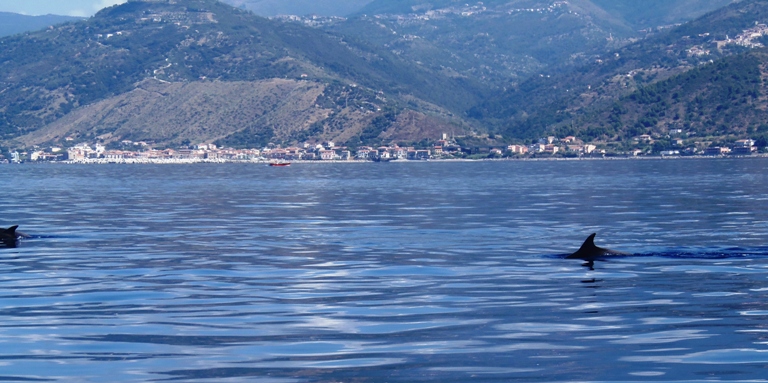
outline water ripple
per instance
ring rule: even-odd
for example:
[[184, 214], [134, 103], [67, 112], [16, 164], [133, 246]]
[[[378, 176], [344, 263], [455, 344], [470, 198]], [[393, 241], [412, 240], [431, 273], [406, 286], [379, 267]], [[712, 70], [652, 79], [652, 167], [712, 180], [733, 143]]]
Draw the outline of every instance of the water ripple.
[[[15, 193], [0, 195], [1, 217], [35, 235], [14, 249], [0, 249], [0, 380], [60, 382], [146, 382], [150, 381], [299, 383], [310, 382], [531, 381], [636, 382], [764, 381], [768, 336], [764, 321], [768, 313], [768, 177], [764, 175], [765, 160], [719, 161], [608, 161], [453, 163], [345, 167], [306, 164], [278, 174], [265, 167], [233, 165], [160, 167], [6, 166], [3, 174], [13, 178]], [[583, 267], [582, 262], [562, 259], [594, 231], [600, 244], [636, 254]], [[739, 174], [738, 191], [721, 179]]]

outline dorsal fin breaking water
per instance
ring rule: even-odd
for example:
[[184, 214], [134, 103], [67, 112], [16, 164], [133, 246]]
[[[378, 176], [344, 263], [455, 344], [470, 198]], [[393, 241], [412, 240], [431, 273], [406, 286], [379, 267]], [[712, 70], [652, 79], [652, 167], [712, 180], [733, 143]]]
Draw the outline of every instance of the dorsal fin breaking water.
[[16, 247], [18, 236], [16, 229], [18, 228], [18, 224], [7, 229], [0, 229], [0, 241], [7, 247]]
[[630, 254], [610, 249], [598, 247], [594, 244], [595, 232], [588, 237], [577, 251], [565, 258], [568, 259], [580, 259], [588, 261], [594, 261], [594, 260], [610, 256], [625, 256]]

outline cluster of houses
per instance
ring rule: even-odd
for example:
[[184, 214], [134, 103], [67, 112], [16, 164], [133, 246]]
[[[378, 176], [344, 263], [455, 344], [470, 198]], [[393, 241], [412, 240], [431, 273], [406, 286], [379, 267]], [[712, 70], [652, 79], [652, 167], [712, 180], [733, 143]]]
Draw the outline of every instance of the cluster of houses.
[[66, 151], [64, 160], [72, 162], [84, 162], [101, 159], [112, 161], [132, 160], [149, 162], [157, 160], [211, 160], [216, 159], [236, 161], [247, 161], [259, 158], [261, 151], [253, 149], [219, 149], [214, 144], [198, 145], [191, 147], [185, 147], [177, 149], [154, 149], [144, 142], [122, 141], [123, 147], [130, 146], [135, 146], [137, 150], [108, 150], [105, 146], [98, 144], [92, 146], [86, 143], [77, 144]]
[[[41, 161], [98, 162], [189, 162], [212, 161], [218, 162], [241, 161], [373, 161], [418, 160], [462, 158], [509, 157], [543, 157], [556, 156], [579, 157], [615, 155], [638, 156], [650, 154], [649, 148], [654, 142], [654, 137], [647, 135], [638, 136], [634, 140], [637, 145], [646, 149], [635, 149], [625, 153], [611, 153], [592, 144], [587, 144], [573, 136], [562, 138], [550, 136], [528, 145], [487, 146], [470, 148], [461, 146], [444, 134], [441, 139], [424, 148], [402, 147], [397, 145], [363, 146], [354, 149], [328, 142], [321, 144], [304, 144], [299, 146], [283, 147], [271, 145], [260, 149], [244, 149], [220, 148], [213, 144], [202, 144], [174, 149], [154, 149], [150, 143], [125, 140], [120, 143], [121, 150], [109, 149], [101, 144], [81, 143], [68, 148], [52, 147], [45, 150], [38, 149], [20, 153], [16, 150], [10, 154], [10, 159], [0, 159], [5, 162]], [[698, 155], [720, 156], [725, 155], [751, 155], [757, 151], [754, 139], [740, 139], [729, 146], [711, 146], [700, 150], [693, 146], [685, 146], [683, 139], [671, 137], [672, 149], [657, 153], [663, 156]]]
[[[436, 151], [427, 149], [417, 149], [413, 147], [402, 148], [398, 146], [370, 147], [360, 147], [354, 152], [346, 147], [338, 147], [332, 142], [315, 145], [306, 144], [300, 147], [268, 147], [260, 149], [244, 149], [220, 148], [213, 144], [202, 144], [174, 149], [152, 149], [148, 143], [142, 142], [122, 141], [122, 147], [127, 149], [117, 150], [109, 149], [101, 144], [92, 145], [85, 143], [75, 145], [65, 150], [57, 147], [21, 153], [13, 152], [11, 162], [32, 161], [54, 161], [87, 162], [95, 161], [108, 162], [145, 162], [183, 160], [194, 161], [268, 161], [272, 160], [289, 161], [311, 161], [392, 160], [424, 160], [432, 158]], [[437, 153], [443, 153], [438, 147]]]
[[733, 39], [727, 37], [726, 40], [717, 42], [719, 48], [721, 44], [733, 44], [743, 46], [749, 48], [757, 48], [765, 46], [757, 40], [768, 34], [768, 26], [764, 24], [756, 24], [755, 27], [745, 30]]
[[[440, 19], [450, 15], [457, 15], [465, 17], [469, 17], [488, 12], [493, 13], [504, 13], [508, 14], [523, 13], [552, 13], [567, 7], [568, 1], [555, 1], [547, 7], [531, 8], [519, 8], [510, 2], [511, 7], [506, 9], [500, 8], [493, 10], [489, 10], [481, 0], [473, 4], [466, 3], [439, 9], [428, 9], [431, 7], [421, 6], [413, 6], [413, 13], [405, 14], [380, 14], [373, 16], [376, 19], [387, 19], [395, 21], [399, 23], [407, 23], [410, 21], [428, 21], [434, 19]], [[317, 27], [329, 25], [345, 21], [347, 18], [339, 17], [329, 17], [314, 15], [307, 16], [287, 15], [279, 15], [272, 18], [286, 22], [297, 22], [312, 27]]]
[[491, 10], [486, 7], [483, 1], [471, 5], [467, 3], [459, 5], [436, 9], [429, 9], [425, 7], [414, 6], [414, 11], [418, 11], [420, 8], [425, 11], [422, 13], [412, 13], [404, 15], [400, 14], [394, 15], [375, 15], [374, 18], [379, 19], [390, 19], [402, 23], [406, 23], [410, 21], [428, 21], [434, 19], [440, 19], [450, 15], [458, 15], [464, 17], [469, 17], [484, 13], [492, 13], [497, 14], [504, 13], [508, 14], [523, 13], [537, 13], [542, 14], [555, 12], [568, 5], [568, 1], [556, 1], [547, 7], [531, 8], [517, 8], [515, 4], [510, 3], [511, 7], [506, 9], [501, 7]]
[[[540, 13], [553, 13], [558, 9], [564, 7], [568, 5], [568, 1], [557, 1], [545, 8], [531, 8], [513, 9], [508, 11], [509, 14], [517, 13], [521, 12]], [[573, 13], [572, 11], [568, 13]]]
[[337, 16], [327, 16], [311, 15], [307, 16], [287, 15], [277, 15], [272, 18], [283, 22], [294, 22], [304, 24], [305, 26], [314, 27], [316, 28], [336, 24], [347, 20], [346, 18]]
[[[110, 149], [101, 144], [80, 143], [66, 149], [54, 147], [44, 150], [39, 149], [22, 153], [12, 152], [11, 162], [32, 161], [111, 162], [197, 161], [355, 161], [426, 160], [440, 158], [454, 158], [474, 154], [493, 156], [516, 155], [524, 155], [528, 153], [558, 153], [561, 147], [555, 144], [555, 137], [550, 137], [545, 143], [530, 145], [511, 145], [504, 147], [463, 148], [444, 135], [442, 139], [427, 148], [403, 147], [397, 145], [371, 146], [363, 146], [352, 149], [329, 142], [288, 147], [272, 146], [259, 149], [244, 149], [220, 148], [213, 144], [202, 144], [174, 149], [155, 149], [145, 142], [121, 141], [120, 150]], [[568, 137], [561, 141], [567, 143], [568, 150], [582, 151], [587, 154], [595, 150], [595, 145], [582, 145], [573, 137]]]
[[[719, 50], [728, 45], [736, 45], [748, 48], [760, 48], [765, 45], [759, 40], [764, 36], [768, 35], [768, 25], [759, 23], [752, 28], [745, 30], [734, 38], [727, 37], [723, 40], [716, 40], [711, 43]], [[710, 54], [711, 50], [706, 48], [702, 45], [695, 45], [688, 49], [687, 52], [689, 56], [706, 56]], [[697, 35], [700, 37], [710, 37], [710, 32]]]
[[[737, 140], [732, 146], [711, 146], [701, 150], [695, 147], [690, 147], [680, 150], [673, 150], [663, 151], [659, 153], [662, 156], [696, 155], [713, 156], [735, 155], [740, 156], [751, 155], [757, 152], [758, 149], [755, 145], [755, 141], [750, 139]], [[673, 140], [673, 145], [678, 146], [682, 146], [682, 140]]]

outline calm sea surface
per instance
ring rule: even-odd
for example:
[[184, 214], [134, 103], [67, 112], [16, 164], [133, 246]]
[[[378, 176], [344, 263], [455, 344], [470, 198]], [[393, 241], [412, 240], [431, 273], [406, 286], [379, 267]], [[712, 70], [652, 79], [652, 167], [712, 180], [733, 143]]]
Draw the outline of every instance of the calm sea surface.
[[[1, 165], [0, 226], [21, 225], [20, 230], [35, 236], [14, 249], [0, 248], [0, 381], [107, 382], [524, 382], [764, 382], [768, 371], [768, 159], [701, 160], [344, 164], [297, 164], [286, 169], [256, 165]], [[562, 256], [576, 250], [590, 233], [597, 232], [596, 244], [636, 254], [595, 264], [594, 271]]]

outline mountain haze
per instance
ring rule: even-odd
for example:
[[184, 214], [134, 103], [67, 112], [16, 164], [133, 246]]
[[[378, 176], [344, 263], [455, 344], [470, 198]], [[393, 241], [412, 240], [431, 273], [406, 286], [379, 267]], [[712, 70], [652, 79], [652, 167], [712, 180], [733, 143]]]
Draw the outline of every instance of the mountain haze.
[[653, 28], [664, 25], [687, 22], [714, 10], [721, 8], [736, 1], [733, 0], [644, 0], [640, 1], [604, 0], [590, 0], [596, 5], [618, 18], [623, 20], [636, 29]]
[[42, 16], [30, 16], [4, 12], [0, 12], [0, 37], [12, 35], [20, 33], [33, 31], [49, 27], [50, 26], [66, 22], [81, 20], [82, 18], [71, 17], [67, 16], [48, 15]]

